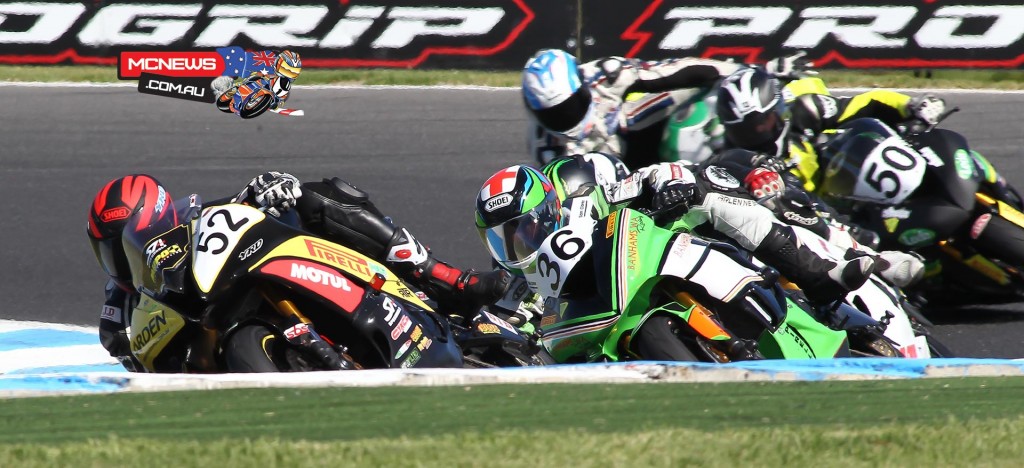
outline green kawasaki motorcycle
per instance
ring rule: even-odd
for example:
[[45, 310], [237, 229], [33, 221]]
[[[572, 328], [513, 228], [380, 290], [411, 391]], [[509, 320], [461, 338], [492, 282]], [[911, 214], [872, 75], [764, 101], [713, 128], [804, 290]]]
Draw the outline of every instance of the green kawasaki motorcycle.
[[[798, 359], [843, 357], [851, 355], [848, 333], [870, 331], [878, 322], [849, 308], [841, 309], [825, 320], [829, 327], [810, 315], [804, 305], [791, 299], [774, 270], [756, 268], [731, 246], [660, 228], [651, 218], [638, 211], [622, 209], [597, 222], [587, 216], [574, 217], [570, 224], [548, 235], [523, 271], [531, 287], [547, 300], [541, 327], [544, 345], [558, 363], [639, 360], [726, 362], [745, 359]], [[590, 203], [584, 196], [572, 203]], [[585, 213], [587, 207], [570, 206]]]

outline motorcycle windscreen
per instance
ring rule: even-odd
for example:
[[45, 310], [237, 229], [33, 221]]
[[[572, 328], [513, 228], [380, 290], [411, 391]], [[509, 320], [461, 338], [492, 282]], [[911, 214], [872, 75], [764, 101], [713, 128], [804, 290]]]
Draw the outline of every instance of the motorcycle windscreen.
[[132, 277], [133, 284], [138, 290], [149, 293], [155, 297], [162, 297], [169, 292], [182, 293], [185, 289], [191, 240], [191, 226], [186, 222], [179, 225], [176, 217], [163, 217], [162, 220], [139, 230], [125, 229], [122, 239], [122, 243]]
[[901, 203], [920, 186], [926, 170], [927, 160], [889, 127], [876, 119], [858, 119], [848, 126], [843, 133], [821, 150], [821, 157], [828, 163], [824, 171], [821, 192], [828, 198], [843, 200], [858, 200], [892, 205]]

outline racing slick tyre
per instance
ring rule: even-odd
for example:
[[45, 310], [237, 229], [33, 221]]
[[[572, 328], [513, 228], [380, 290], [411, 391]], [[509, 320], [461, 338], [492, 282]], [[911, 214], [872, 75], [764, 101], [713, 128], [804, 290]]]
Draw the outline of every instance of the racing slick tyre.
[[690, 349], [684, 341], [678, 322], [678, 318], [660, 315], [655, 315], [646, 320], [634, 336], [636, 350], [641, 358], [647, 360], [670, 361], [699, 361], [698, 357]]
[[281, 370], [275, 362], [274, 357], [278, 337], [263, 325], [244, 325], [233, 332], [222, 346], [222, 355], [228, 372], [237, 373], [251, 373], [280, 372]]

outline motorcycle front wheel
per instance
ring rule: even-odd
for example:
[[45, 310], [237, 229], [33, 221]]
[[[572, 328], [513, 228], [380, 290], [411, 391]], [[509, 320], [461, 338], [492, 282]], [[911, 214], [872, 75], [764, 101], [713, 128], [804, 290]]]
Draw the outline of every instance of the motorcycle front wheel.
[[222, 356], [228, 372], [237, 373], [255, 373], [278, 372], [282, 370], [275, 362], [274, 357], [276, 353], [278, 337], [263, 325], [252, 324], [243, 326], [233, 332], [222, 345]]
[[669, 361], [683, 361], [690, 362], [702, 360], [684, 343], [679, 324], [680, 319], [661, 315], [656, 315], [647, 319], [633, 337], [635, 348], [640, 357], [646, 360]]

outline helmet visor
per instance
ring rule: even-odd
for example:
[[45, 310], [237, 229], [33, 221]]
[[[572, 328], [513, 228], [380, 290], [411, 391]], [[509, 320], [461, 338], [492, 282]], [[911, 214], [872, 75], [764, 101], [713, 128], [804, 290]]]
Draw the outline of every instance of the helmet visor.
[[552, 190], [547, 193], [544, 201], [533, 209], [517, 217], [495, 226], [487, 228], [480, 228], [481, 235], [491, 254], [492, 258], [498, 261], [502, 266], [513, 269], [520, 269], [528, 263], [546, 238], [552, 233], [561, 227], [560, 206]]
[[591, 95], [588, 87], [585, 85], [580, 87], [566, 100], [552, 107], [541, 109], [535, 109], [528, 107], [540, 124], [547, 129], [556, 132], [563, 133], [573, 129], [581, 124], [587, 116], [591, 103]]
[[788, 117], [788, 108], [784, 100], [778, 99], [775, 105], [770, 109], [763, 112], [754, 112], [747, 114], [741, 121], [725, 122], [726, 134], [729, 140], [735, 145], [749, 150], [774, 152], [776, 148], [776, 143], [784, 133]]

